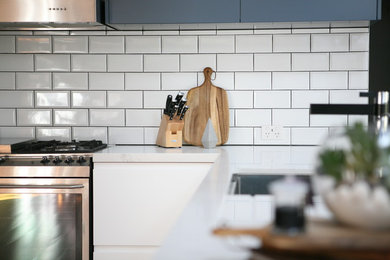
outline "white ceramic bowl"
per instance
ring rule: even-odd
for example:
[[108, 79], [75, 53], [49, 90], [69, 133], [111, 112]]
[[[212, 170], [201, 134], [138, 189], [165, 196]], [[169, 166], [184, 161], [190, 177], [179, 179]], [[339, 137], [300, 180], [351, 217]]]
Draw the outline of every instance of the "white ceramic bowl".
[[371, 188], [366, 182], [361, 181], [348, 185], [344, 184], [334, 188], [334, 181], [328, 177], [321, 177], [317, 176], [314, 180], [314, 185], [318, 192], [323, 198], [327, 206], [337, 220], [342, 223], [352, 226], [369, 229], [385, 229], [390, 228], [390, 198], [389, 194], [385, 188], [381, 186]]

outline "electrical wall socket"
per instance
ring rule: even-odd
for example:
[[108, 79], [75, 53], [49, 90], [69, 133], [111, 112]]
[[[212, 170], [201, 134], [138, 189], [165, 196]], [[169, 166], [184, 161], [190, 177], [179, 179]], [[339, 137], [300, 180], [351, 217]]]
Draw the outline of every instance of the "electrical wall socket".
[[281, 140], [283, 137], [283, 127], [281, 126], [263, 126], [262, 129], [261, 134], [262, 132], [262, 139], [267, 140]]

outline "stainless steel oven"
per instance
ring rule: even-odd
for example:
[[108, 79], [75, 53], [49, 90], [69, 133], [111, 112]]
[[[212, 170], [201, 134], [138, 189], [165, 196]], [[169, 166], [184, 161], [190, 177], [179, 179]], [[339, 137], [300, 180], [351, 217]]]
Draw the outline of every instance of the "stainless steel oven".
[[10, 260], [60, 260], [90, 260], [91, 222], [90, 206], [91, 186], [92, 158], [91, 154], [1, 154], [0, 156], [0, 258]]

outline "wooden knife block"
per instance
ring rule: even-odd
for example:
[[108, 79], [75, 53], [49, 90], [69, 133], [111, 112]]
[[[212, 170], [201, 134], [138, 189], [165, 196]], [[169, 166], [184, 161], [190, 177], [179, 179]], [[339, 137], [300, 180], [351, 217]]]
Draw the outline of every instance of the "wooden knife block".
[[176, 116], [171, 120], [169, 120], [169, 116], [164, 114], [161, 121], [159, 130], [156, 143], [158, 146], [167, 147], [181, 147], [182, 145], [182, 132], [184, 125], [184, 120], [180, 120], [178, 116]]

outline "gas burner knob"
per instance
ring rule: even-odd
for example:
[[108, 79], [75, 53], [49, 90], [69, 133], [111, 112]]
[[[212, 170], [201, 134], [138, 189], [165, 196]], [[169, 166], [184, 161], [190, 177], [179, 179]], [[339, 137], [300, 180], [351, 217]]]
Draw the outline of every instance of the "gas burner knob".
[[6, 160], [4, 157], [0, 157], [0, 163], [4, 163]]
[[77, 161], [77, 162], [81, 164], [86, 162], [86, 160], [84, 156], [80, 156]]
[[71, 156], [69, 156], [65, 159], [65, 163], [70, 164], [75, 161], [74, 160]]
[[57, 156], [56, 156], [53, 161], [53, 163], [57, 164], [63, 161]]
[[45, 156], [43, 156], [41, 161], [40, 162], [44, 164], [48, 163], [51, 161]]

